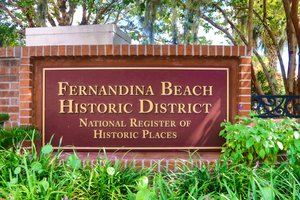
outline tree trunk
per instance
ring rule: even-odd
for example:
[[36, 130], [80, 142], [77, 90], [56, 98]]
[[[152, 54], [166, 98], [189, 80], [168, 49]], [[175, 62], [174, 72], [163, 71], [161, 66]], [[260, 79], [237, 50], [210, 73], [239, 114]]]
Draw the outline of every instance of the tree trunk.
[[297, 94], [295, 86], [294, 88], [296, 81], [296, 59], [297, 45], [297, 41], [296, 36], [295, 29], [292, 22], [290, 13], [291, 11], [290, 3], [289, 0], [282, 0], [284, 6], [286, 17], [286, 27], [287, 37], [289, 57], [288, 68], [287, 86], [288, 90], [285, 92], [290, 95]]
[[300, 22], [298, 14], [299, 0], [293, 0], [292, 3], [290, 15], [291, 15], [291, 19], [295, 29], [298, 45], [298, 74], [297, 95], [299, 95], [300, 93]]

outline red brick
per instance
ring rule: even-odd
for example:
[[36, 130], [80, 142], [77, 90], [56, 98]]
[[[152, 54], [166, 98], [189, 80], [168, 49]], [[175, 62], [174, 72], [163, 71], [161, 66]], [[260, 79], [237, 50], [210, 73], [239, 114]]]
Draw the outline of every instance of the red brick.
[[9, 89], [9, 83], [1, 83], [0, 81], [0, 90], [4, 90]]
[[216, 56], [216, 46], [209, 46], [209, 56]]
[[[0, 99], [0, 105], [9, 105], [9, 99]], [[1, 83], [0, 85], [1, 87]]]
[[136, 56], [137, 54], [137, 46], [135, 45], [130, 45], [130, 55], [132, 56]]
[[22, 47], [22, 57], [29, 57], [29, 47]]
[[141, 55], [144, 56], [145, 54], [145, 45], [138, 45], [137, 47], [138, 49], [138, 53], [140, 57]]
[[245, 46], [239, 46], [240, 51], [240, 55], [238, 56], [246, 56], [247, 55], [246, 48]]
[[36, 55], [36, 47], [35, 46], [31, 46], [30, 48], [29, 46], [29, 55], [32, 57]]
[[20, 94], [24, 95], [25, 94], [32, 94], [32, 88], [20, 88]]
[[194, 56], [199, 56], [200, 54], [200, 46], [198, 45], [194, 45]]
[[210, 48], [206, 45], [202, 45], [201, 48], [202, 46], [202, 56], [208, 56], [208, 51], [209, 49], [207, 48]]
[[58, 52], [59, 50], [59, 56], [65, 56], [65, 51], [66, 53], [65, 49], [66, 51], [66, 46], [64, 45], [59, 45], [58, 50], [59, 48]]
[[240, 64], [251, 64], [252, 63], [251, 58], [252, 57], [248, 58], [240, 58], [239, 61]]
[[66, 46], [67, 50], [66, 48], [66, 56], [73, 56], [73, 50], [74, 46]]
[[31, 86], [32, 84], [32, 80], [28, 79], [23, 79], [25, 80], [20, 80], [20, 86], [22, 87], [27, 86]]
[[161, 54], [161, 45], [155, 45], [153, 46], [154, 48], [154, 55], [156, 56], [160, 56]]
[[239, 90], [239, 94], [244, 95], [251, 95], [251, 89], [250, 88], [248, 89], [241, 89]]
[[251, 66], [239, 66], [240, 70], [240, 72], [251, 72]]
[[155, 55], [154, 52], [154, 46], [152, 45], [148, 45], [146, 46], [147, 48], [147, 56], [154, 56]]
[[32, 67], [29, 65], [22, 65], [20, 68], [20, 72], [30, 72]]
[[224, 46], [224, 56], [231, 56], [231, 46]]
[[11, 126], [14, 127], [18, 126], [18, 122], [17, 121], [13, 121], [12, 123], [11, 121]]
[[82, 45], [82, 56], [88, 56], [89, 54], [89, 45]]
[[113, 55], [113, 45], [105, 45], [106, 50], [106, 54], [104, 55], [109, 56]]
[[59, 52], [58, 54], [58, 47], [56, 44], [55, 46], [51, 46], [51, 56], [58, 56]]
[[251, 81], [240, 81], [240, 82], [239, 86], [242, 87], [251, 87]]
[[241, 104], [240, 107], [241, 112], [242, 110], [246, 111], [251, 110], [251, 104]]
[[251, 102], [251, 96], [247, 97], [248, 96], [240, 96], [239, 98], [239, 102]]
[[32, 110], [20, 110], [20, 115], [23, 116], [32, 116]]
[[104, 50], [104, 45], [99, 45], [97, 46], [98, 48], [98, 55], [101, 56], [105, 55]]
[[19, 102], [17, 98], [14, 98], [10, 99], [10, 105], [13, 106], [18, 106], [19, 104]]
[[44, 56], [50, 56], [50, 48], [52, 47], [48, 46], [44, 46]]
[[43, 46], [38, 46], [37, 49], [37, 55], [35, 56], [43, 56]]
[[9, 73], [10, 71], [8, 67], [0, 67], [0, 75], [10, 74]]
[[6, 48], [4, 48], [0, 47], [0, 57], [6, 57]]
[[19, 67], [10, 67], [10, 74], [19, 74]]
[[31, 79], [32, 75], [32, 73], [20, 73], [20, 77], [21, 81], [23, 79]]
[[32, 122], [31, 118], [22, 118], [21, 116], [20, 121], [20, 123], [23, 124], [31, 124], [31, 120]]
[[114, 56], [118, 56], [121, 55], [121, 45], [114, 45], [114, 54], [113, 52]]
[[32, 103], [30, 102], [22, 102], [21, 100], [20, 104], [20, 108], [21, 110], [24, 109], [30, 109], [32, 107]]
[[21, 94], [20, 97], [20, 101], [31, 101], [32, 99], [32, 95], [31, 94], [25, 95]]
[[21, 60], [20, 64], [23, 65], [29, 65], [30, 63], [30, 59], [28, 58], [25, 58], [21, 59]]
[[18, 77], [19, 76], [13, 75], [0, 75], [0, 82], [15, 82], [19, 80]]
[[95, 45], [90, 45], [90, 56], [96, 56], [97, 54], [97, 46]]
[[170, 45], [170, 56], [176, 56], [176, 45]]
[[10, 60], [2, 59], [0, 61], [0, 67], [9, 67], [11, 65], [11, 61]]
[[162, 45], [162, 55], [164, 56], [168, 56], [169, 51], [168, 53], [168, 51], [169, 47], [168, 49], [169, 45]]
[[6, 54], [8, 54], [5, 56], [10, 57], [14, 57], [14, 47], [8, 47], [7, 50]]
[[216, 49], [217, 51], [215, 56], [223, 56], [223, 46], [218, 45], [217, 47], [216, 45]]
[[189, 56], [193, 55], [193, 46], [191, 45], [186, 45], [186, 55]]
[[178, 45], [178, 56], [183, 56], [184, 54], [184, 45]]
[[18, 97], [19, 93], [18, 91], [0, 91], [0, 97]]
[[19, 112], [19, 107], [17, 106], [1, 106], [0, 108], [0, 112], [10, 113], [10, 112], [14, 113], [15, 112]]
[[19, 89], [19, 83], [10, 83], [10, 89], [14, 90]]
[[250, 111], [242, 111], [237, 114], [240, 116], [249, 116]]
[[232, 46], [232, 56], [239, 56], [238, 50], [239, 52], [238, 47], [239, 46]]
[[11, 121], [17, 121], [19, 116], [17, 115], [19, 114], [9, 114], [10, 120]]
[[243, 73], [241, 74], [239, 74], [240, 80], [244, 80], [242, 79], [246, 80], [244, 79], [251, 80], [251, 74], [247, 73], [248, 74]]

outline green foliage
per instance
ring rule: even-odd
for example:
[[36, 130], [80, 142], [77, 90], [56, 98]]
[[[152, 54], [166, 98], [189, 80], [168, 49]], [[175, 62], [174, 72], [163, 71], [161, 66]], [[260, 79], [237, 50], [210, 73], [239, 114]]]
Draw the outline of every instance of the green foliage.
[[8, 148], [14, 146], [18, 144], [22, 141], [28, 139], [33, 139], [31, 138], [39, 139], [40, 136], [38, 132], [35, 128], [31, 127], [13, 127], [15, 128], [1, 129], [0, 130], [0, 147], [4, 148]]
[[6, 113], [0, 113], [0, 129], [1, 129], [4, 123], [5, 122], [9, 120], [9, 115]]
[[126, 167], [117, 160], [111, 161], [105, 157], [99, 157], [92, 161], [87, 160], [85, 161], [80, 160], [76, 153], [68, 153], [69, 157], [62, 156], [62, 152], [53, 152], [53, 147], [49, 144], [45, 145], [39, 153], [33, 145], [30, 151], [18, 149], [19, 148], [0, 149], [0, 198], [20, 200], [23, 199], [39, 199], [43, 200], [54, 199], [97, 199], [101, 200], [112, 199], [146, 200], [167, 199], [180, 199], [185, 200], [200, 199], [271, 199], [296, 200], [300, 198], [300, 168], [296, 165], [291, 165], [285, 162], [277, 166], [267, 165], [256, 166], [252, 167], [246, 164], [238, 164], [226, 162], [216, 162], [213, 164], [207, 165], [203, 162], [200, 166], [191, 160], [187, 162], [177, 162], [176, 171], [162, 172], [152, 171], [156, 166], [152, 168], [142, 170], [129, 163]]
[[300, 140], [299, 136], [300, 128], [300, 124], [294, 119], [289, 119], [289, 118], [281, 120], [265, 119], [258, 118], [255, 114], [251, 114], [251, 117], [243, 117], [241, 118], [237, 117], [238, 122], [234, 124], [230, 122], [225, 122], [220, 125], [225, 128], [219, 134], [226, 139], [226, 141], [222, 149], [224, 159], [230, 159], [234, 162], [245, 162], [251, 164], [257, 161], [261, 161], [265, 163], [275, 163], [277, 160], [278, 154], [286, 152], [290, 163], [294, 165], [300, 163]]

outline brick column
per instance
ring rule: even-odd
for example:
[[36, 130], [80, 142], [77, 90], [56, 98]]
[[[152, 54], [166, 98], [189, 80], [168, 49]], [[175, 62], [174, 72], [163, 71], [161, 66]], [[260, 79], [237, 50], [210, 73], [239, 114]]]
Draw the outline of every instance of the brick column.
[[10, 120], [5, 123], [5, 127], [19, 126], [19, 81], [20, 51], [20, 47], [15, 48], [0, 48], [0, 112], [8, 113], [10, 116]]

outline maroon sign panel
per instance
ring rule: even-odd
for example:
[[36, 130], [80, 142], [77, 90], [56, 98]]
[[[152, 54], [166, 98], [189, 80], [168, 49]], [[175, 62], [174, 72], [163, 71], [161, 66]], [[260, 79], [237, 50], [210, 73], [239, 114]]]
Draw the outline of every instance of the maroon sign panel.
[[189, 149], [219, 149], [224, 141], [218, 135], [221, 129], [219, 124], [228, 119], [229, 111], [229, 73], [228, 68], [202, 67], [97, 67], [93, 68], [43, 68], [43, 145], [51, 140], [54, 147], [58, 147], [61, 140], [61, 148], [66, 149], [90, 150], [103, 148], [110, 149], [134, 149], [147, 150], [164, 149], [168, 150]]

